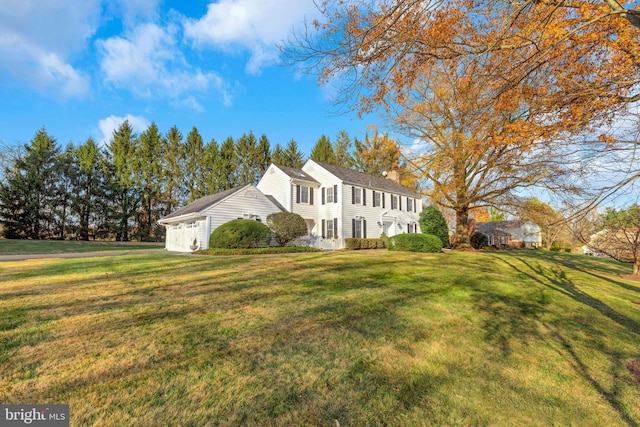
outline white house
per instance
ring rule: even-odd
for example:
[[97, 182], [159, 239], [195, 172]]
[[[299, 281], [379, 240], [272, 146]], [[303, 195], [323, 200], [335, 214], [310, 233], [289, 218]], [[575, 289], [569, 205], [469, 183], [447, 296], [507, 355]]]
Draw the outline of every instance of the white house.
[[532, 222], [527, 222], [520, 220], [509, 220], [511, 221], [489, 222], [478, 222], [472, 221], [469, 232], [478, 231], [486, 235], [488, 239], [488, 244], [495, 247], [510, 246], [518, 247], [522, 246], [529, 247], [539, 247], [542, 245], [541, 228]]
[[[385, 177], [366, 174], [309, 159], [302, 168], [298, 169], [271, 164], [256, 187], [247, 186], [206, 197], [182, 208], [159, 221], [167, 230], [167, 250], [188, 251], [193, 239], [190, 234], [197, 234], [201, 250], [208, 247], [208, 237], [215, 228], [223, 223], [236, 218], [246, 218], [264, 221], [269, 213], [281, 211], [295, 212], [305, 218], [309, 234], [298, 243], [325, 249], [336, 249], [345, 247], [345, 237], [378, 238], [383, 232], [388, 236], [404, 233], [420, 233], [419, 214], [422, 209], [421, 196]], [[236, 194], [243, 191], [257, 192], [252, 203], [246, 205], [247, 198]], [[197, 221], [198, 233], [184, 231], [187, 221]]]

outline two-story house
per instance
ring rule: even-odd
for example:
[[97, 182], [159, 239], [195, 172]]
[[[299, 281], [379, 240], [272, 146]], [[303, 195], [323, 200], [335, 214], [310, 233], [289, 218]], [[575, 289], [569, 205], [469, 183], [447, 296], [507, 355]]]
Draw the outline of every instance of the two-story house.
[[[167, 228], [167, 250], [188, 250], [189, 243], [183, 240], [184, 232], [180, 233], [182, 219], [187, 211], [191, 221], [198, 217], [202, 228], [197, 235], [201, 236], [200, 249], [208, 247], [208, 236], [223, 219], [246, 218], [264, 221], [270, 212], [287, 211], [297, 213], [305, 219], [309, 233], [300, 243], [324, 249], [344, 248], [344, 239], [352, 237], [377, 238], [383, 234], [391, 236], [403, 233], [420, 233], [419, 214], [422, 209], [421, 197], [393, 180], [308, 159], [302, 169], [281, 166], [273, 164], [269, 167], [256, 187], [248, 186], [227, 190], [225, 197], [207, 196], [213, 204], [201, 199], [163, 218], [158, 222]], [[254, 201], [247, 207], [245, 196], [239, 195], [249, 193]]]

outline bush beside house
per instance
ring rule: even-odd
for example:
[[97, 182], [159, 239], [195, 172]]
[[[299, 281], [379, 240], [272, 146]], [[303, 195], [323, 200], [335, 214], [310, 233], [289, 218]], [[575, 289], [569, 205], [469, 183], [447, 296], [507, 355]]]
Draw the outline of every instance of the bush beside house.
[[386, 248], [386, 239], [380, 238], [345, 238], [345, 247], [352, 250], [367, 249], [382, 249]]
[[476, 231], [470, 237], [470, 242], [471, 246], [475, 249], [481, 249], [487, 246], [488, 246], [488, 239], [486, 235], [480, 232]]
[[285, 246], [290, 242], [300, 237], [307, 235], [308, 231], [306, 223], [302, 216], [298, 214], [290, 212], [280, 212], [267, 215], [267, 224], [274, 233], [276, 242], [281, 246]]
[[210, 236], [209, 241], [209, 248], [221, 248], [225, 249], [244, 248], [252, 248], [269, 244], [271, 236], [271, 230], [265, 225], [258, 221], [241, 219], [237, 219], [228, 222], [216, 228]]
[[419, 216], [419, 221], [422, 233], [427, 234], [434, 235], [440, 238], [443, 247], [449, 247], [450, 243], [449, 238], [449, 230], [445, 219], [440, 210], [435, 206], [425, 206]]

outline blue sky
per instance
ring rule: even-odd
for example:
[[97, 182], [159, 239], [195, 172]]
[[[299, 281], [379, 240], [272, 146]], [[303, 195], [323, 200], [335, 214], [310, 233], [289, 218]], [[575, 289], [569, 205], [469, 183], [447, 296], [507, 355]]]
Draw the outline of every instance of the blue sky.
[[127, 117], [139, 133], [154, 120], [163, 133], [175, 124], [185, 136], [195, 125], [206, 140], [214, 138], [220, 143], [228, 136], [239, 137], [244, 133], [266, 134], [273, 145], [295, 139], [306, 155], [323, 133], [333, 140], [339, 131], [346, 130], [352, 136], [363, 138], [369, 122], [357, 119], [354, 115], [335, 115], [326, 88], [318, 88], [315, 76], [297, 74], [295, 69], [280, 65], [276, 44], [290, 35], [293, 27], [314, 18], [316, 10], [312, 0], [163, 0], [19, 0], [0, 0], [0, 141], [10, 145], [28, 142], [42, 125], [62, 146], [68, 142], [81, 143], [91, 136], [98, 141], [108, 140], [113, 129]]

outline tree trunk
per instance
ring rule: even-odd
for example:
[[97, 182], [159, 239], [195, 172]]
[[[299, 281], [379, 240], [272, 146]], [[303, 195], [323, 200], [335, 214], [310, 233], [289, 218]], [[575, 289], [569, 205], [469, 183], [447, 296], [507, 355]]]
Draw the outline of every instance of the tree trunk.
[[640, 276], [640, 258], [636, 258], [633, 265], [633, 275], [636, 276]]
[[469, 215], [469, 210], [468, 206], [464, 206], [456, 208], [456, 238], [455, 249], [466, 249], [470, 248], [469, 231], [468, 223]]

